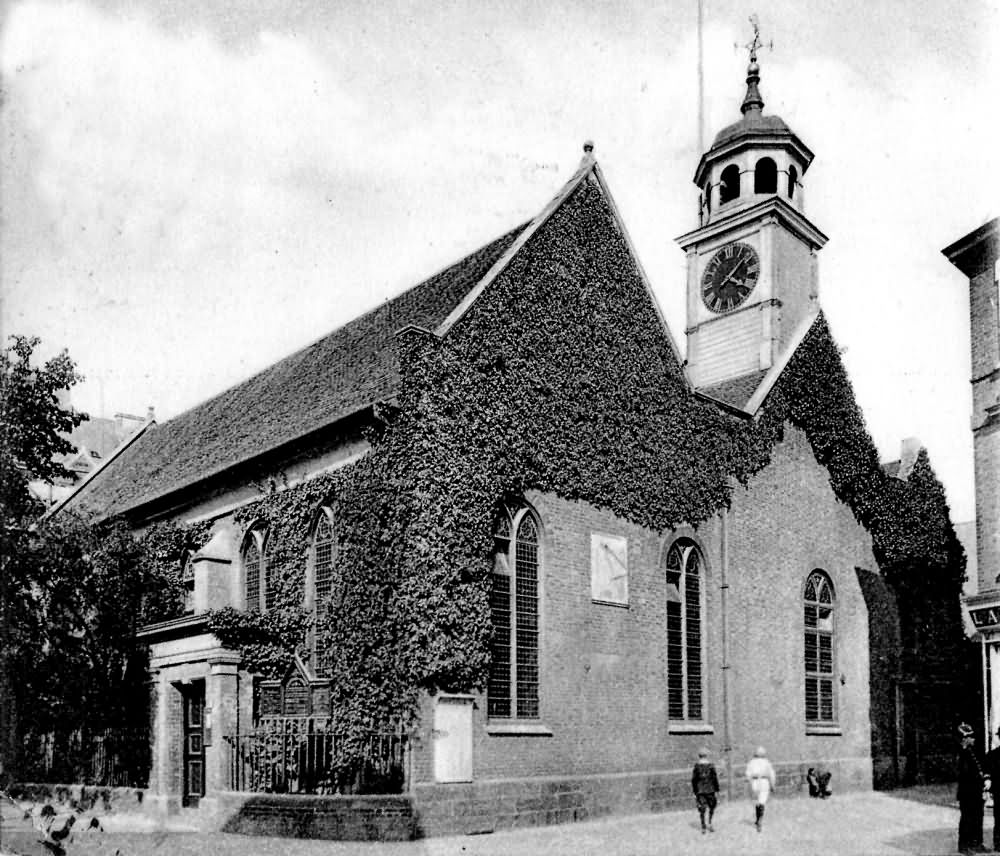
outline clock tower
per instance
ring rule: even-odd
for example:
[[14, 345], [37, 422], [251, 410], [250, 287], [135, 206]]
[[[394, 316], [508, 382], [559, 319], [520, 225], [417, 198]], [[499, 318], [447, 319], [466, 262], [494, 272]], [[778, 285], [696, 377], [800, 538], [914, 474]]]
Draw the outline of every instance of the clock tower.
[[804, 319], [815, 314], [818, 288], [817, 254], [828, 238], [805, 216], [803, 178], [813, 159], [813, 153], [779, 116], [762, 114], [764, 103], [759, 90], [760, 72], [756, 54], [761, 42], [755, 25], [741, 119], [721, 130], [700, 160], [693, 180], [700, 190], [699, 227], [676, 239], [687, 255], [687, 370], [694, 386], [705, 391], [744, 378], [750, 386], [778, 359]]

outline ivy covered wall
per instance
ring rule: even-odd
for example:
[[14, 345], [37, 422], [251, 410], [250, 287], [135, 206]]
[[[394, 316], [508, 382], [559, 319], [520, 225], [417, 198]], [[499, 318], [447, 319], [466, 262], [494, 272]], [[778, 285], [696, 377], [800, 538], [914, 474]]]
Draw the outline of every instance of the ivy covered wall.
[[657, 532], [706, 521], [767, 464], [788, 423], [805, 431], [817, 460], [828, 469], [835, 494], [870, 532], [885, 579], [902, 587], [918, 571], [933, 580], [934, 599], [960, 635], [959, 594], [965, 559], [950, 524], [942, 490], [924, 458], [919, 475], [905, 483], [884, 475], [825, 321], [821, 315], [773, 388], [757, 421], [740, 418], [690, 392], [648, 292], [599, 185], [592, 177], [579, 185], [444, 338], [412, 328], [397, 337], [403, 383], [401, 395], [385, 425], [371, 434], [372, 451], [349, 467], [262, 498], [238, 511], [240, 526], [262, 521], [268, 528], [268, 563], [280, 573], [279, 607], [263, 615], [224, 610], [213, 615], [211, 627], [224, 643], [240, 649], [250, 670], [277, 676], [295, 651], [305, 652], [310, 618], [301, 606], [310, 532], [319, 506], [331, 507], [338, 537], [336, 572], [342, 582], [324, 631], [331, 652], [336, 726], [350, 732], [413, 716], [421, 689], [468, 690], [484, 686], [489, 654], [488, 592], [492, 522], [502, 504], [531, 488], [591, 503]]

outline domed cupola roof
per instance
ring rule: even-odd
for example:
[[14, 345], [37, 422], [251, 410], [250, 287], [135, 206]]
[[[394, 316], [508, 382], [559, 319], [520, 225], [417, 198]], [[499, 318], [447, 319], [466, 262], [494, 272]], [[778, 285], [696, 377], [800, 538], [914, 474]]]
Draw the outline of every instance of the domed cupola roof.
[[799, 138], [780, 116], [763, 114], [764, 101], [759, 89], [760, 71], [756, 56], [757, 36], [751, 48], [750, 61], [747, 71], [747, 89], [741, 108], [742, 118], [724, 128], [716, 135], [709, 150], [703, 154], [695, 176], [695, 183], [701, 185], [707, 169], [711, 163], [747, 148], [779, 145], [795, 150], [799, 157], [804, 173], [814, 157], [812, 152]]

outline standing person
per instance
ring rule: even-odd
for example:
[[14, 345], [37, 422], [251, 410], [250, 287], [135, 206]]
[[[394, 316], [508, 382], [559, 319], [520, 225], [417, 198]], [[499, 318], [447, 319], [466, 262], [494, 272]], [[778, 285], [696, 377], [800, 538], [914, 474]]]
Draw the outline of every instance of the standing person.
[[958, 840], [958, 849], [964, 853], [974, 852], [982, 846], [984, 805], [983, 796], [985, 780], [984, 772], [974, 745], [974, 731], [968, 724], [963, 723], [957, 728], [961, 746], [958, 763], [958, 781], [957, 798], [960, 809]]
[[755, 799], [755, 826], [758, 832], [761, 831], [765, 808], [769, 795], [775, 784], [775, 771], [766, 756], [766, 750], [762, 747], [758, 747], [753, 757], [746, 766], [746, 777], [750, 784], [751, 790]]
[[[985, 759], [984, 770], [991, 784], [990, 789], [993, 796], [993, 816], [994, 820], [993, 837], [993, 851], [1000, 851], [1000, 742], [998, 746], [987, 753]], [[1000, 729], [998, 729], [996, 737], [1000, 738]]]
[[[696, 801], [701, 823], [701, 833], [714, 832], [713, 822], [714, 812], [717, 806], [717, 794], [720, 788], [715, 766], [709, 759], [709, 752], [707, 748], [703, 748], [699, 752], [698, 760], [693, 768], [691, 785]], [[708, 820], [706, 829], [706, 810], [708, 814]]]

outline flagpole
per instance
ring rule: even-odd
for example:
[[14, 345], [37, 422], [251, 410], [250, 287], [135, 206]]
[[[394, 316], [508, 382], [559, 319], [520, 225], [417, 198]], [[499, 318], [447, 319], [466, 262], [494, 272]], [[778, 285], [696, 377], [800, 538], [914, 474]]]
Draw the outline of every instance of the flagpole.
[[697, 67], [698, 89], [698, 153], [704, 152], [704, 82], [703, 59], [703, 36], [704, 0], [697, 0]]

